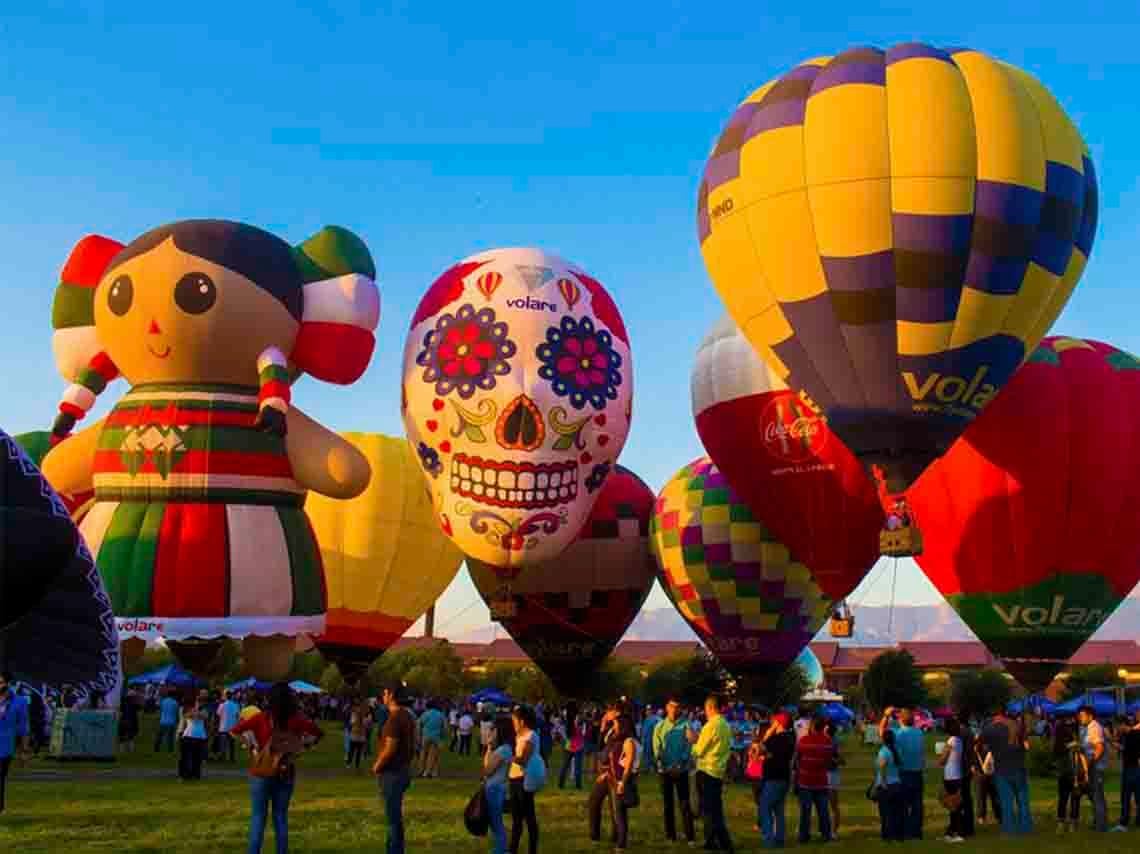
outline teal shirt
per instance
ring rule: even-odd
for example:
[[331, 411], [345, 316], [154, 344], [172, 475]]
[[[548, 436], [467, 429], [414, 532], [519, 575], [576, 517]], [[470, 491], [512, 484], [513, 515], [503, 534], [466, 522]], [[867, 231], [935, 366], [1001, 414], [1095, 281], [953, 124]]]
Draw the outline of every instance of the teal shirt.
[[420, 717], [419, 724], [423, 738], [440, 743], [444, 740], [444, 732], [446, 720], [443, 714], [437, 709], [429, 709]]
[[[879, 751], [876, 762], [876, 778], [880, 785], [890, 785], [899, 784], [901, 780], [899, 773], [899, 769], [894, 760], [893, 754], [888, 747], [882, 746]], [[885, 767], [878, 767], [878, 761], [886, 761]]]
[[654, 729], [652, 737], [652, 748], [655, 761], [665, 769], [679, 768], [687, 771], [691, 758], [692, 747], [687, 738], [688, 723], [682, 719], [672, 723], [667, 718], [661, 720]]
[[900, 726], [895, 732], [896, 746], [901, 762], [901, 771], [908, 772], [920, 772], [924, 770], [926, 758], [925, 753], [925, 738], [922, 730], [917, 727], [908, 727]]

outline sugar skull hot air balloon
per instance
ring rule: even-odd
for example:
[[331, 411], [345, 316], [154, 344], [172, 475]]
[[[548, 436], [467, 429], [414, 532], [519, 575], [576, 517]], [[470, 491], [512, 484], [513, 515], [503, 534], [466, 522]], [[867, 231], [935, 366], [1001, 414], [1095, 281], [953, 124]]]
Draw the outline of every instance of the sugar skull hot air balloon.
[[755, 91], [737, 108], [707, 162], [698, 197], [698, 234], [707, 269], [729, 312], [758, 352], [794, 390], [805, 393], [827, 418], [829, 426], [869, 468], [878, 468], [888, 494], [900, 494], [937, 455], [945, 451], [1030, 354], [1065, 305], [1090, 256], [1097, 215], [1097, 178], [1081, 136], [1054, 97], [1033, 76], [971, 49], [940, 49], [912, 42], [884, 51], [866, 46], [804, 63]]
[[823, 591], [836, 601], [851, 593], [878, 558], [882, 513], [876, 491], [856, 458], [830, 430], [825, 420], [777, 377], [771, 367], [758, 358], [729, 316], [720, 320], [698, 348], [691, 381], [693, 411], [700, 439], [719, 469], [759, 519], [790, 550], [795, 559], [808, 566]]
[[810, 641], [830, 614], [830, 602], [805, 566], [793, 560], [786, 546], [773, 538], [709, 458], [700, 458], [681, 469], [658, 495], [650, 528], [651, 543], [658, 562], [661, 584], [682, 616], [727, 669], [739, 676], [775, 677], [782, 673]]
[[68, 687], [82, 694], [112, 695], [120, 682], [118, 639], [109, 601], [90, 555], [63, 503], [19, 445], [0, 430], [0, 671], [11, 671], [16, 679], [35, 684]]
[[631, 418], [632, 368], [628, 335], [615, 304], [601, 284], [575, 265], [536, 249], [502, 249], [471, 256], [445, 272], [427, 291], [413, 317], [404, 355], [403, 406], [406, 434], [417, 452], [433, 496], [440, 525], [466, 555], [499, 568], [504, 577], [516, 575], [522, 566], [552, 559], [572, 542], [588, 515], [625, 442]]
[[439, 597], [454, 578], [464, 557], [439, 528], [420, 471], [420, 461], [405, 439], [375, 434], [347, 433], [342, 436], [368, 459], [373, 475], [366, 491], [347, 501], [312, 493], [305, 504], [321, 551], [327, 583], [329, 609], [324, 633], [314, 640], [323, 656], [337, 664], [345, 678], [354, 682], [372, 662], [407, 631]]
[[1140, 581], [1140, 433], [1140, 360], [1103, 343], [1049, 337], [944, 457], [933, 465], [909, 491], [910, 502], [929, 532], [919, 565], [967, 624], [1028, 690], [1043, 689]]
[[[529, 569], [511, 587], [513, 614], [500, 620], [508, 632], [564, 695], [581, 697], [591, 675], [607, 657], [632, 623], [649, 593], [655, 577], [655, 563], [649, 549], [648, 530], [655, 495], [636, 474], [618, 465], [605, 483], [577, 540], [554, 559]], [[495, 568], [468, 558], [471, 577], [484, 599], [491, 603], [497, 600], [502, 582]]]
[[[66, 392], [54, 433], [60, 441], [44, 460], [44, 473], [59, 491], [73, 495], [94, 488], [95, 502], [80, 526], [109, 591], [123, 635], [207, 643], [176, 646], [186, 661], [201, 667], [219, 637], [242, 637], [247, 667], [260, 676], [275, 676], [287, 669], [295, 635], [324, 630], [325, 589], [319, 554], [301, 502], [307, 490], [349, 499], [368, 485], [369, 464], [355, 448], [290, 406], [290, 383], [301, 371], [330, 382], [350, 383], [362, 374], [371, 357], [380, 308], [372, 260], [363, 242], [346, 230], [329, 226], [298, 247], [255, 227], [221, 220], [188, 220], [157, 228], [124, 246], [103, 237], [87, 237], [78, 244], [64, 267], [53, 310], [56, 362], [72, 384]], [[64, 438], [110, 380], [121, 373], [131, 387], [107, 418], [71, 438]]]

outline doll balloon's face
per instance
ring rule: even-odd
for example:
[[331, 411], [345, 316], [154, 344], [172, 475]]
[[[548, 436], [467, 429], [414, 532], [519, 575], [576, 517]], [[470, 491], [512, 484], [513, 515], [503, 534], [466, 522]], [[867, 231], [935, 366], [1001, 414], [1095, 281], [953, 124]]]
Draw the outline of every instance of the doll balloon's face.
[[258, 381], [257, 358], [267, 347], [274, 346], [289, 354], [300, 326], [281, 302], [239, 273], [179, 250], [172, 238], [114, 268], [101, 281], [95, 293], [95, 321], [100, 343], [124, 376], [133, 385], [146, 382], [205, 382], [256, 385]]
[[626, 440], [631, 417], [632, 367], [628, 338], [618, 310], [601, 285], [567, 261], [534, 249], [505, 249], [475, 255], [450, 268], [425, 294], [414, 316], [404, 355], [403, 405], [406, 433], [423, 466], [442, 528], [465, 553], [510, 574], [523, 566], [555, 558], [576, 536]]

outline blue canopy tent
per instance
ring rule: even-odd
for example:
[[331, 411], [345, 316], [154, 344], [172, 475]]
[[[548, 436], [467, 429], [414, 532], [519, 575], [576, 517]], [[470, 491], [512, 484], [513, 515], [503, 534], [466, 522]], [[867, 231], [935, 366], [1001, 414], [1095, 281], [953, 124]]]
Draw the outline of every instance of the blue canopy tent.
[[251, 689], [262, 693], [267, 692], [272, 688], [273, 683], [260, 681], [251, 676], [245, 679], [226, 686], [226, 690], [233, 691]]
[[289, 683], [290, 688], [295, 692], [303, 694], [318, 694], [323, 693], [323, 690], [317, 686], [302, 680], [295, 680]]
[[1113, 717], [1120, 712], [1116, 700], [1111, 694], [1100, 692], [1086, 694], [1056, 706], [1054, 713], [1060, 716], [1071, 716], [1076, 714], [1082, 706], [1089, 705], [1093, 707], [1095, 715], [1099, 718]]
[[132, 686], [143, 685], [167, 685], [182, 688], [191, 688], [206, 685], [204, 681], [174, 664], [171, 664], [131, 678], [127, 683]]
[[829, 720], [833, 723], [839, 725], [844, 726], [852, 724], [856, 720], [856, 715], [854, 711], [842, 704], [837, 702], [828, 702], [820, 708], [820, 712]]
[[1019, 715], [1026, 711], [1030, 711], [1052, 716], [1057, 713], [1058, 705], [1041, 694], [1034, 694], [1010, 702], [1007, 706], [1006, 712], [1011, 715]]
[[475, 703], [488, 703], [498, 706], [512, 705], [513, 701], [511, 697], [505, 693], [495, 688], [485, 688], [471, 695], [470, 702]]
[[1127, 706], [1127, 713], [1130, 715], [1134, 715], [1138, 712], [1140, 712], [1140, 700], [1138, 700], [1133, 702]]

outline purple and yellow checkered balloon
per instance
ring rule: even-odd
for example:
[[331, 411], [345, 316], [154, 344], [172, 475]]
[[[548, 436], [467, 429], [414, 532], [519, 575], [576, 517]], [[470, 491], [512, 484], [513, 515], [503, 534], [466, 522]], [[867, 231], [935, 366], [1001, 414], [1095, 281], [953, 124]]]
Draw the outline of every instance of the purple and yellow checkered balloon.
[[680, 613], [727, 669], [739, 676], [776, 676], [788, 667], [829, 617], [831, 605], [803, 564], [793, 561], [787, 548], [775, 539], [736, 494], [717, 467], [705, 456], [683, 467], [659, 494], [650, 526], [651, 545], [658, 562], [660, 582]]

